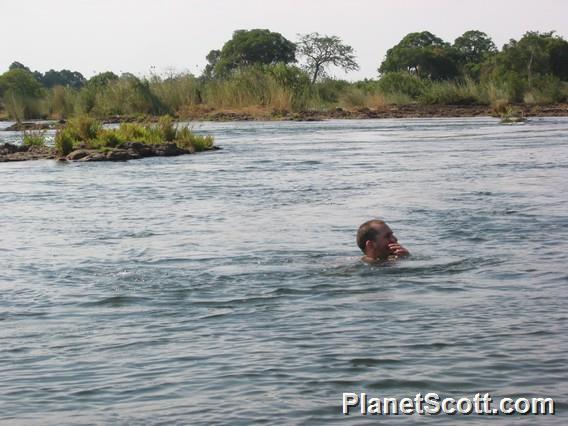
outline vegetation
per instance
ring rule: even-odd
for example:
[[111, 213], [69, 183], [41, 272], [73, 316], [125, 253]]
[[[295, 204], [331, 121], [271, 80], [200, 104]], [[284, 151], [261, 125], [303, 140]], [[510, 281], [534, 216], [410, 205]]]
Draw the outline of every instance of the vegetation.
[[45, 131], [39, 130], [25, 130], [23, 133], [23, 144], [28, 147], [35, 146], [45, 146]]
[[568, 42], [552, 32], [528, 32], [518, 40], [511, 40], [499, 51], [488, 35], [479, 31], [467, 31], [450, 43], [427, 31], [410, 33], [388, 51], [378, 70], [380, 75], [377, 79], [354, 82], [332, 79], [325, 75], [329, 66], [337, 66], [347, 71], [358, 69], [353, 49], [335, 36], [324, 36], [314, 33], [301, 36], [295, 44], [279, 34], [262, 28], [248, 31], [238, 30], [219, 50], [211, 50], [207, 56], [208, 64], [200, 77], [185, 73], [164, 76], [154, 75], [141, 78], [127, 73], [119, 76], [111, 72], [100, 73], [87, 80], [80, 73], [67, 70], [40, 72], [32, 70], [15, 61], [7, 72], [0, 74], [0, 114], [19, 121], [29, 118], [45, 118], [66, 119], [86, 115], [100, 119], [118, 115], [139, 117], [167, 115], [178, 117], [191, 117], [208, 111], [241, 110], [277, 117], [281, 115], [309, 110], [334, 110], [338, 108], [380, 108], [390, 104], [477, 104], [482, 105], [519, 104], [546, 104], [568, 101]]
[[358, 65], [355, 61], [354, 49], [350, 45], [343, 44], [340, 38], [336, 36], [323, 36], [317, 33], [302, 35], [298, 43], [298, 54], [306, 58], [306, 68], [311, 77], [312, 84], [318, 80], [318, 77], [325, 76], [325, 68], [330, 65], [333, 65], [341, 68], [346, 72], [359, 69]]
[[86, 115], [80, 115], [69, 120], [64, 127], [57, 131], [55, 137], [55, 147], [59, 155], [64, 156], [79, 148], [105, 150], [115, 148], [126, 142], [140, 142], [146, 144], [162, 144], [166, 142], [174, 142], [178, 147], [197, 152], [209, 149], [213, 146], [213, 137], [194, 134], [188, 126], [176, 126], [172, 118], [168, 116], [162, 116], [156, 124], [144, 123], [123, 123], [117, 128], [104, 128], [98, 120]]
[[251, 65], [260, 64], [268, 65], [269, 64], [296, 62], [295, 53], [296, 48], [295, 44], [283, 37], [280, 33], [272, 32], [266, 29], [254, 29], [249, 31], [245, 30], [238, 30], [233, 33], [232, 39], [226, 42], [220, 51], [213, 50], [208, 54], [207, 58], [215, 76], [222, 77], [228, 76], [233, 70]]

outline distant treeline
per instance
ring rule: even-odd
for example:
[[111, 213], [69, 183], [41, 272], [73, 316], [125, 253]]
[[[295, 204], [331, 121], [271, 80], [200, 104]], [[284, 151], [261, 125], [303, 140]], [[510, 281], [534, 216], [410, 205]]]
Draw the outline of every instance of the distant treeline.
[[410, 33], [388, 51], [378, 70], [379, 78], [354, 82], [329, 78], [327, 72], [332, 65], [347, 71], [358, 69], [354, 49], [336, 36], [327, 36], [316, 33], [303, 35], [294, 43], [277, 33], [261, 29], [236, 31], [220, 50], [212, 50], [206, 57], [208, 63], [201, 76], [184, 73], [164, 76], [154, 75], [140, 78], [128, 73], [119, 76], [111, 72], [104, 72], [87, 79], [80, 72], [65, 70], [41, 73], [15, 61], [0, 77], [0, 114], [16, 120], [31, 118], [64, 118], [81, 114], [103, 117], [114, 115], [154, 115], [193, 116], [200, 111], [252, 108], [288, 112], [337, 108], [379, 108], [391, 104], [474, 104], [491, 105], [513, 103], [542, 104], [565, 102], [568, 97], [568, 42], [553, 32], [526, 32], [520, 40], [512, 39], [499, 50], [488, 35], [479, 31], [467, 31], [450, 44], [427, 31]]

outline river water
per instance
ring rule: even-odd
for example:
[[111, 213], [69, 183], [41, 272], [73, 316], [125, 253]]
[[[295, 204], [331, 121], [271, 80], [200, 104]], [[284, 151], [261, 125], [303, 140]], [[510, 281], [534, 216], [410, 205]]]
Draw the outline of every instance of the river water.
[[[486, 416], [397, 416], [386, 418], [341, 414], [342, 392], [366, 393], [377, 397], [412, 397], [430, 392], [456, 398], [488, 392], [493, 397], [553, 397], [558, 414], [553, 417], [517, 417], [514, 424], [565, 424], [568, 401], [568, 254], [568, 118], [536, 118], [523, 125], [503, 126], [491, 118], [303, 122], [192, 123], [196, 132], [214, 135], [222, 151], [170, 158], [151, 158], [123, 163], [63, 164], [51, 161], [0, 164], [0, 288], [0, 424], [352, 424], [384, 422], [441, 424], [480, 423]], [[385, 219], [412, 255], [409, 259], [378, 266], [361, 264], [354, 236], [359, 224], [375, 216]], [[18, 133], [0, 132], [0, 142], [21, 138]], [[511, 417], [495, 416], [491, 420], [509, 425]]]

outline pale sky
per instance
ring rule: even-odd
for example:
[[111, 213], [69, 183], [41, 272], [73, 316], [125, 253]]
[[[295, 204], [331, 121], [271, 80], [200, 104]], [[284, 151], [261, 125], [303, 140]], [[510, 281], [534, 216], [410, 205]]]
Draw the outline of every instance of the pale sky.
[[18, 61], [34, 70], [44, 72], [50, 69], [71, 69], [89, 77], [96, 73], [110, 70], [116, 73], [129, 72], [142, 76], [151, 72], [186, 71], [199, 75], [206, 63], [205, 57], [211, 49], [220, 49], [236, 29], [264, 28], [280, 33], [293, 42], [299, 33], [317, 32], [340, 37], [355, 49], [360, 70], [346, 74], [341, 71], [333, 72], [335, 76], [352, 80], [377, 77], [377, 69], [387, 50], [410, 32], [427, 30], [449, 42], [468, 30], [474, 29], [486, 32], [499, 48], [511, 38], [519, 39], [526, 30], [555, 31], [568, 40], [568, 0], [525, 1], [521, 0], [394, 0], [276, 0], [0, 0], [0, 73], [6, 71], [13, 61]]

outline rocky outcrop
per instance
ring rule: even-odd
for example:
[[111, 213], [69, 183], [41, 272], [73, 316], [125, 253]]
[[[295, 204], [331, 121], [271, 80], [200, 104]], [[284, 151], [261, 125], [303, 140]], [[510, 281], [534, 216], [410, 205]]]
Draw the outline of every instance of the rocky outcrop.
[[5, 131], [17, 131], [38, 130], [45, 130], [54, 129], [58, 128], [60, 124], [64, 123], [64, 121], [60, 121], [58, 122], [25, 122], [15, 123], [3, 129]]
[[45, 159], [56, 159], [56, 153], [54, 149], [46, 146], [31, 146], [31, 147], [20, 145], [15, 145], [8, 143], [0, 145], [0, 162], [6, 162], [23, 161]]
[[[84, 148], [76, 149], [64, 157], [58, 158], [55, 149], [47, 146], [40, 146], [28, 147], [21, 145], [15, 145], [7, 143], [0, 146], [0, 162], [36, 160], [41, 159], [57, 159], [65, 161], [89, 162], [96, 161], [125, 161], [149, 157], [163, 156], [168, 157], [195, 153], [193, 147], [186, 149], [178, 147], [174, 142], [168, 142], [161, 144], [154, 144], [150, 145], [138, 142], [125, 142], [112, 149], [103, 150], [99, 150]], [[214, 146], [211, 150], [221, 149]]]

